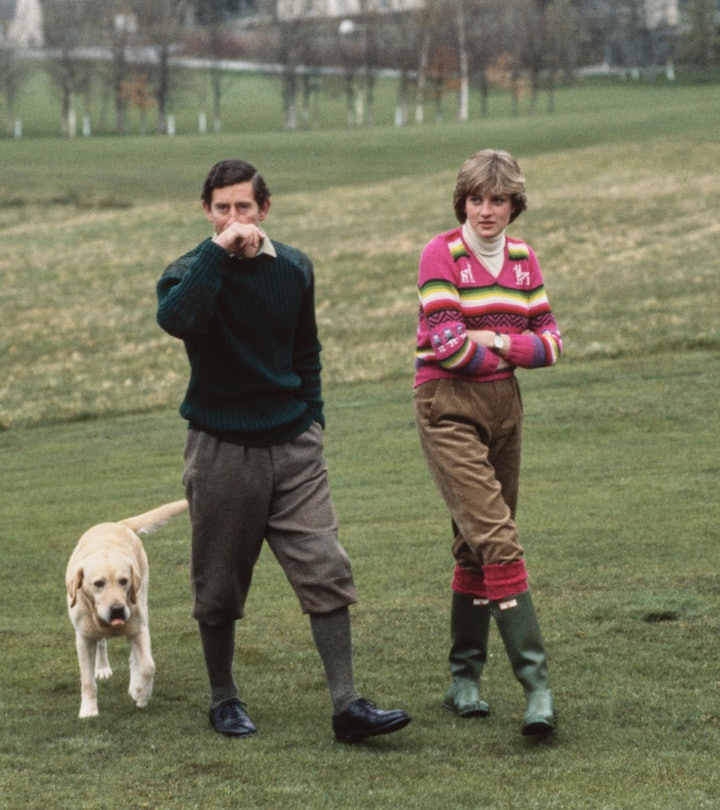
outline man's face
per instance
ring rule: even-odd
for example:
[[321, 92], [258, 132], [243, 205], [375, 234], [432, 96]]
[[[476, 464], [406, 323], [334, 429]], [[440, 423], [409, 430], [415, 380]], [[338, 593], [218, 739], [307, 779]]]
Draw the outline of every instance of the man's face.
[[214, 226], [215, 234], [220, 234], [234, 222], [244, 224], [257, 225], [264, 220], [270, 207], [270, 199], [261, 207], [256, 203], [252, 182], [248, 181], [212, 190], [213, 191], [210, 205], [203, 201], [203, 207], [208, 219]]

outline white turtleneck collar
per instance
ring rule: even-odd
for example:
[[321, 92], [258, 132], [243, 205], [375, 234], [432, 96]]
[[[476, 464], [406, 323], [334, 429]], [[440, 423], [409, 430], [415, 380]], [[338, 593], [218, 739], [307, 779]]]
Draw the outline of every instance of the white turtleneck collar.
[[480, 238], [466, 220], [462, 227], [462, 235], [464, 240], [478, 260], [482, 263], [495, 278], [499, 276], [504, 262], [505, 230], [492, 239]]

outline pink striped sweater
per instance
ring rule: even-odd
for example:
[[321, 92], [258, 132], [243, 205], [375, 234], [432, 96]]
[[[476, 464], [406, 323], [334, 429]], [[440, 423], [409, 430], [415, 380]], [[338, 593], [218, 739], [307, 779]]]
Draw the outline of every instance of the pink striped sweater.
[[[501, 379], [512, 375], [515, 367], [532, 368], [553, 365], [562, 353], [562, 340], [546, 294], [540, 266], [532, 249], [524, 242], [506, 237], [503, 267], [497, 278], [493, 277], [463, 241], [460, 227], [434, 237], [425, 248], [420, 259], [418, 283], [420, 303], [417, 337], [415, 386], [433, 379], [458, 378], [479, 382]], [[486, 329], [510, 336], [511, 346], [507, 359], [514, 368], [498, 371], [499, 356], [470, 339], [466, 330]], [[521, 334], [527, 330], [533, 334]]]

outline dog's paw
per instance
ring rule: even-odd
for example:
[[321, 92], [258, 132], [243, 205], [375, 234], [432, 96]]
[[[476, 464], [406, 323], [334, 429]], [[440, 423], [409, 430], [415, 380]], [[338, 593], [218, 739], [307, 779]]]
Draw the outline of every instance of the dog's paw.
[[79, 718], [83, 719], [84, 718], [94, 717], [99, 715], [98, 707], [96, 702], [88, 702], [82, 701], [79, 714]]
[[151, 691], [152, 687], [149, 688], [146, 686], [141, 688], [133, 687], [128, 691], [135, 704], [139, 708], [144, 708], [148, 705], [151, 695]]
[[110, 665], [98, 667], [95, 672], [95, 676], [97, 680], [107, 680], [112, 676], [113, 672]]
[[148, 689], [147, 687], [139, 688], [130, 688], [129, 693], [136, 706], [140, 708], [144, 708], [148, 705], [151, 695], [151, 687]]
[[153, 685], [152, 681], [140, 682], [131, 682], [128, 692], [137, 707], [141, 708], [145, 708], [148, 704], [152, 694]]

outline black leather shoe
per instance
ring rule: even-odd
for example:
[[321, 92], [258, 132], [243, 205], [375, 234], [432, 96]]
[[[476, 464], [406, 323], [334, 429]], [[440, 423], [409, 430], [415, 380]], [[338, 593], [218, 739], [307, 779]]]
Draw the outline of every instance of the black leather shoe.
[[402, 710], [395, 710], [385, 711], [377, 709], [372, 703], [363, 698], [355, 700], [343, 713], [332, 717], [333, 728], [337, 742], [348, 743], [358, 743], [368, 737], [387, 734], [397, 731], [405, 727], [411, 721], [411, 717]]
[[239, 737], [247, 736], [257, 732], [257, 728], [250, 719], [243, 705], [239, 699], [235, 698], [224, 702], [209, 711], [209, 720], [215, 731], [228, 736]]

